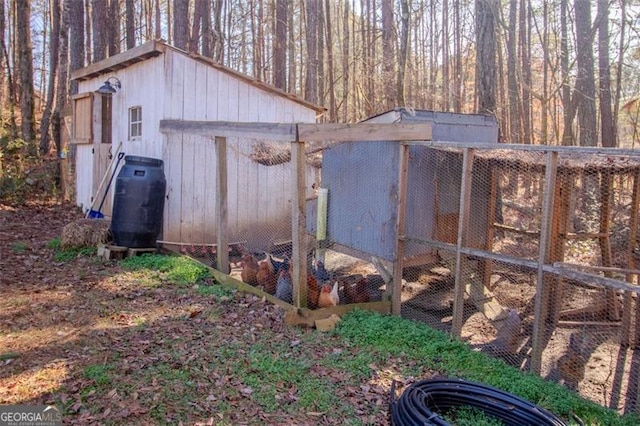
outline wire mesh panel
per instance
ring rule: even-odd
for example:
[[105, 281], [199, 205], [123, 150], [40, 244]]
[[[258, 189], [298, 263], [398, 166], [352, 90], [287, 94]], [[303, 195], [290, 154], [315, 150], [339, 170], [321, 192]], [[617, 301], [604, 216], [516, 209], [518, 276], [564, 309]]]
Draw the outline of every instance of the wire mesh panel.
[[[515, 366], [533, 371], [567, 386], [604, 405], [631, 410], [637, 405], [638, 367], [634, 365], [638, 344], [638, 296], [636, 260], [638, 224], [638, 194], [640, 157], [580, 150], [543, 151], [533, 148], [503, 149], [477, 148], [471, 145], [441, 143], [413, 148], [408, 177], [407, 206], [428, 205], [421, 201], [427, 191], [411, 191], [417, 185], [434, 187], [430, 209], [433, 226], [422, 228], [409, 225], [422, 214], [413, 215], [410, 208], [407, 212], [407, 245], [422, 245], [438, 252], [438, 261], [405, 268], [406, 284], [403, 289], [403, 315], [454, 333], [477, 349], [498, 357]], [[429, 183], [419, 181], [430, 174]]]

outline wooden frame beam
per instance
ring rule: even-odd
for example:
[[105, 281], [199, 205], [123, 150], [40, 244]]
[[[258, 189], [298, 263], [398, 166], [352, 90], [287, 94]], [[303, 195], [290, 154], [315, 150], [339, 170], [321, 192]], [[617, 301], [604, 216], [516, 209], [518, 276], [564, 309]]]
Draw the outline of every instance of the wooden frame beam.
[[167, 134], [194, 134], [206, 137], [212, 137], [219, 136], [253, 138], [287, 142], [296, 141], [303, 141], [310, 142], [321, 141], [325, 142], [338, 141], [342, 142], [359, 141], [419, 141], [432, 139], [432, 127], [430, 123], [372, 123], [338, 124], [329, 123], [325, 124], [237, 122], [221, 121], [193, 121], [166, 119], [160, 121], [160, 132]]

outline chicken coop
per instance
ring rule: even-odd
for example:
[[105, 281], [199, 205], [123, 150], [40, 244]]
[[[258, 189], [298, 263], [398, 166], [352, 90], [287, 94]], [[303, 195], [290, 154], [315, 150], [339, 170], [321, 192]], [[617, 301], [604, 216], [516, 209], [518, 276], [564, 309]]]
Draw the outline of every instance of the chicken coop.
[[[231, 138], [253, 139], [244, 156], [261, 167], [284, 167], [291, 179], [279, 189], [285, 195], [289, 216], [276, 226], [289, 229], [275, 236], [269, 223], [249, 228], [249, 233], [268, 243], [270, 252], [287, 257], [291, 264], [292, 305], [270, 295], [264, 296], [293, 312], [305, 311], [311, 292], [307, 279], [313, 272], [308, 251], [323, 252], [332, 277], [367, 277], [368, 303], [345, 305], [349, 282], [341, 282], [339, 304], [327, 312], [340, 314], [356, 306], [399, 314], [444, 330], [509, 363], [589, 393], [587, 397], [620, 410], [632, 410], [637, 406], [638, 386], [639, 275], [638, 222], [640, 190], [640, 156], [633, 150], [498, 144], [496, 123], [491, 117], [398, 109], [357, 124], [311, 124], [162, 121], [161, 132], [176, 135], [197, 134], [214, 141], [219, 152], [216, 179], [220, 189], [225, 188], [225, 171], [237, 169], [240, 159], [224, 154], [235, 149]], [[229, 245], [231, 233], [224, 213], [242, 196], [221, 190], [216, 197], [218, 248]], [[239, 272], [235, 267], [226, 275], [227, 251], [218, 251], [216, 279], [240, 287]], [[300, 323], [327, 314], [325, 308], [307, 313]], [[241, 288], [264, 295], [259, 288], [248, 285]], [[256, 205], [259, 211], [275, 208], [268, 203]], [[256, 251], [250, 243], [245, 249]]]

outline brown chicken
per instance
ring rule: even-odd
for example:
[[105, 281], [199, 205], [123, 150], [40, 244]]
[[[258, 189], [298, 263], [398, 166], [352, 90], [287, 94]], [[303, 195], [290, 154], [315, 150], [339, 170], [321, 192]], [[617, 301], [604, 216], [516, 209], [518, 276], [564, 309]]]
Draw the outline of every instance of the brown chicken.
[[318, 308], [325, 308], [339, 305], [338, 282], [336, 281], [333, 286], [333, 288], [328, 284], [323, 284], [318, 300]]
[[258, 286], [262, 286], [265, 292], [274, 295], [276, 291], [277, 281], [277, 277], [275, 273], [274, 269], [271, 263], [268, 259], [258, 261], [258, 269], [256, 275], [256, 279]]
[[254, 256], [250, 253], [246, 252], [242, 254], [240, 265], [241, 264], [242, 269], [241, 274], [242, 281], [246, 283], [254, 286], [258, 285], [257, 278], [257, 274], [259, 267], [258, 263]]
[[365, 303], [370, 301], [370, 297], [368, 289], [368, 279], [365, 277], [361, 277], [353, 283], [347, 284], [344, 285], [344, 292], [345, 302], [348, 304], [361, 303]]
[[307, 299], [307, 304], [310, 309], [316, 309], [318, 306], [318, 301], [320, 293], [317, 280], [312, 273], [307, 273], [307, 284], [308, 288]]

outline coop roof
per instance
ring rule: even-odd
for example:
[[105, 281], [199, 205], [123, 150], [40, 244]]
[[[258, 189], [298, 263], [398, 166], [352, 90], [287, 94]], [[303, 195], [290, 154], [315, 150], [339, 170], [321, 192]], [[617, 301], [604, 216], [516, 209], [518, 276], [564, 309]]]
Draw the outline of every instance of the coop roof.
[[93, 63], [86, 67], [75, 71], [71, 75], [71, 79], [81, 81], [97, 77], [104, 74], [126, 68], [134, 64], [163, 54], [169, 49], [180, 53], [191, 58], [196, 61], [203, 63], [244, 82], [252, 86], [285, 98], [302, 105], [319, 113], [325, 112], [326, 108], [307, 101], [293, 94], [284, 91], [266, 83], [222, 65], [210, 58], [205, 57], [201, 55], [184, 51], [168, 44], [162, 40], [153, 40], [146, 43], [100, 61]]

